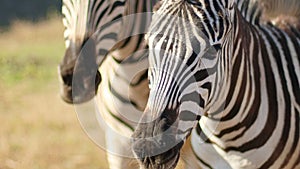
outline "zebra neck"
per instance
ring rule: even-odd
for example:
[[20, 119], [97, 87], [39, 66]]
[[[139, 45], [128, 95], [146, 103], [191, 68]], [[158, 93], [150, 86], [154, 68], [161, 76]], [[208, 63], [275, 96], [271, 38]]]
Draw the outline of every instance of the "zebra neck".
[[247, 22], [252, 24], [256, 24], [256, 25], [260, 23], [261, 21], [262, 10], [259, 4], [259, 1], [255, 0], [236, 0], [236, 5], [238, 9], [238, 13], [243, 16], [243, 17]]
[[234, 13], [232, 24], [233, 22], [232, 29], [228, 33], [226, 37], [222, 41], [221, 48], [217, 52], [217, 60], [215, 64], [215, 74], [212, 75], [211, 88], [207, 104], [205, 110], [208, 116], [212, 118], [218, 117], [217, 119], [221, 118], [227, 115], [231, 112], [224, 111], [231, 103], [236, 102], [233, 104], [242, 104], [242, 99], [238, 100], [234, 100], [237, 98], [242, 96], [239, 95], [239, 89], [243, 88], [246, 80], [250, 73], [251, 72], [246, 71], [248, 65], [249, 59], [249, 50], [247, 50], [249, 47], [253, 27], [251, 23], [242, 15], [240, 11], [236, 9]]

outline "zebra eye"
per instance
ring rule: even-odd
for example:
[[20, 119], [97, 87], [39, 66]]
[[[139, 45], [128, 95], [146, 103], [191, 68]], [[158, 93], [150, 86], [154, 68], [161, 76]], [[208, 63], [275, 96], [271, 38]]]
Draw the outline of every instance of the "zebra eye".
[[216, 44], [212, 45], [216, 51], [220, 50], [221, 48], [221, 44], [217, 43], [219, 44]]

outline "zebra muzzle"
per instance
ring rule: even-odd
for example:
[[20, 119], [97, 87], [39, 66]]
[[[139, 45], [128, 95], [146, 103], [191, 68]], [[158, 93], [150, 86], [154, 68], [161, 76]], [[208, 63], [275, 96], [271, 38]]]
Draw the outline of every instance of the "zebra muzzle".
[[178, 138], [176, 116], [177, 118], [177, 110], [170, 110], [166, 109], [158, 118], [152, 121], [147, 121], [148, 116], [146, 111], [143, 117], [132, 136], [132, 147], [133, 151], [139, 162], [142, 168], [151, 169], [162, 169], [166, 168], [171, 169], [175, 168], [179, 158], [180, 150], [184, 142], [184, 141]]
[[94, 73], [93, 71], [91, 74], [97, 74], [92, 76], [90, 75], [85, 75], [88, 73], [84, 72], [77, 72], [77, 73], [76, 77], [80, 76], [81, 78], [77, 79], [76, 78], [74, 82], [74, 74], [72, 73], [60, 73], [61, 79], [61, 84], [60, 86], [61, 90], [60, 94], [63, 100], [68, 103], [73, 104], [78, 104], [86, 102], [90, 100], [96, 95], [98, 86], [100, 84], [101, 80], [101, 76], [98, 70]]
[[96, 62], [95, 46], [95, 42], [90, 39], [82, 47], [80, 52], [74, 51], [74, 48], [70, 47], [66, 51], [63, 62], [60, 65], [58, 70], [59, 72], [59, 76], [61, 79], [61, 96], [64, 101], [68, 103], [77, 104], [86, 102], [90, 100], [94, 97], [97, 92], [98, 86], [101, 81], [101, 76], [98, 70], [98, 66]]

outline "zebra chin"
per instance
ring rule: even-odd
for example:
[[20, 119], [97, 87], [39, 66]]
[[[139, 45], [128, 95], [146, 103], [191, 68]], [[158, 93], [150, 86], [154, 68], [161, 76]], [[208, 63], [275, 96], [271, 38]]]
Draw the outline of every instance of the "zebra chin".
[[75, 82], [73, 82], [73, 76], [74, 78], [73, 72], [69, 72], [69, 73], [64, 72], [62, 73], [59, 69], [59, 75], [61, 83], [60, 84], [61, 92], [60, 90], [60, 95], [63, 100], [67, 103], [72, 104], [78, 104], [86, 102], [92, 99], [96, 95], [98, 87], [101, 81], [101, 76], [99, 72], [97, 70], [96, 75], [97, 76], [83, 76], [80, 78], [77, 77]]
[[151, 141], [139, 140], [133, 146], [133, 151], [135, 155], [138, 160], [140, 167], [140, 169], [174, 169], [176, 166], [179, 160], [180, 156], [180, 150], [183, 144], [183, 140], [175, 146], [168, 150], [159, 154], [156, 153], [159, 152], [163, 149], [160, 145], [153, 145], [156, 143]]
[[158, 118], [152, 121], [143, 121], [145, 120], [149, 120], [149, 116], [146, 115], [150, 113], [146, 110], [143, 116], [141, 121], [136, 128], [132, 136], [132, 148], [133, 152], [137, 159], [142, 169], [171, 169], [175, 168], [178, 162], [180, 155], [180, 151], [184, 143], [184, 141], [178, 137], [178, 125], [177, 121], [178, 109], [172, 110], [167, 109], [163, 111]]

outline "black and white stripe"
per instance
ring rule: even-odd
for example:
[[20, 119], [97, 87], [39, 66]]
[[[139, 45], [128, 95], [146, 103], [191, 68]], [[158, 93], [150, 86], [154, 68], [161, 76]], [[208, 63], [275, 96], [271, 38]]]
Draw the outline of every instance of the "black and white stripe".
[[[199, 160], [197, 164], [203, 168], [300, 168], [300, 125], [299, 121], [300, 113], [300, 31], [296, 23], [287, 21], [284, 26], [278, 26], [262, 17], [263, 11], [261, 1], [249, 0], [242, 1], [224, 0], [169, 0], [161, 2], [160, 8], [153, 17], [148, 40], [150, 51], [149, 57], [150, 65], [149, 73], [150, 85], [150, 93], [145, 116], [152, 117], [154, 122], [146, 124], [139, 124], [133, 136], [134, 140], [134, 152], [140, 160], [140, 164], [146, 168], [174, 168], [173, 164], [181, 147], [175, 146], [166, 153], [148, 155], [143, 151], [150, 152], [163, 147], [168, 140], [162, 140], [163, 136], [157, 141], [148, 138], [158, 135], [162, 135], [167, 131], [166, 126], [161, 124], [166, 122], [170, 128], [175, 128], [173, 135], [180, 138], [184, 141], [192, 133], [191, 142], [194, 153], [189, 155]], [[150, 148], [142, 145], [154, 145]], [[295, 0], [291, 0], [285, 3], [291, 3]]]
[[[64, 17], [63, 21], [65, 29], [66, 54], [59, 68], [63, 87], [62, 95], [64, 100], [71, 103], [81, 103], [91, 100], [95, 95], [95, 90], [97, 90], [96, 100], [99, 113], [104, 120], [109, 126], [106, 130], [105, 136], [108, 153], [108, 160], [110, 168], [118, 169], [121, 168], [131, 168], [132, 159], [126, 158], [126, 155], [130, 157], [131, 152], [129, 139], [125, 141], [120, 135], [130, 136], [146, 104], [149, 92], [148, 85], [147, 71], [148, 67], [148, 47], [144, 41], [144, 37], [151, 20], [152, 8], [157, 1], [140, 0], [63, 0], [63, 5], [62, 12]], [[82, 76], [77, 77], [76, 72]], [[71, 90], [79, 90], [75, 92]], [[97, 72], [99, 66], [99, 72]]]

